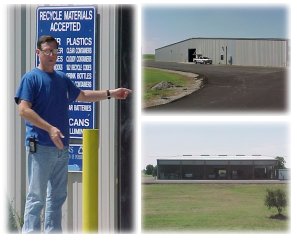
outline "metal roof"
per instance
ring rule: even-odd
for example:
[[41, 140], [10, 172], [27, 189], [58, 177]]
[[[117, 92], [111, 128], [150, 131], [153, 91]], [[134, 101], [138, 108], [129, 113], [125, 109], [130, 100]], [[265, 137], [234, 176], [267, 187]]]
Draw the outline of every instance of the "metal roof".
[[258, 155], [183, 155], [181, 156], [170, 157], [164, 158], [159, 158], [156, 160], [256, 160], [254, 161], [261, 160], [276, 160], [274, 157]]
[[289, 41], [289, 39], [283, 38], [226, 38], [212, 37], [206, 38], [208, 37], [193, 37], [195, 38], [190, 38], [183, 40], [170, 44], [154, 49], [156, 50], [171, 46], [172, 45], [178, 44], [184, 42], [191, 40], [203, 39], [214, 40], [256, 40], [273, 41]]

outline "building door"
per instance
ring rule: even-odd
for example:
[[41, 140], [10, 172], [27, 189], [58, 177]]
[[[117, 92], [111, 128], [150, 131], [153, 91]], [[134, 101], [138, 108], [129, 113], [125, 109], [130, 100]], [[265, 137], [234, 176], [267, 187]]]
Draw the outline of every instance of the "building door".
[[196, 49], [188, 49], [188, 62], [193, 62], [194, 56], [195, 58]]

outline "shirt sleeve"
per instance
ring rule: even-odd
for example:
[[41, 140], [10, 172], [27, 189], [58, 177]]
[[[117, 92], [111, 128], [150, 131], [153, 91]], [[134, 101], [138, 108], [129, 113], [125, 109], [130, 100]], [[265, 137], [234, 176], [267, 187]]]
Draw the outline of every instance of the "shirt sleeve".
[[68, 91], [68, 99], [69, 103], [70, 103], [76, 100], [79, 95], [81, 91], [68, 77], [66, 77], [67, 81]]
[[16, 104], [19, 104], [20, 100], [25, 100], [31, 103], [33, 103], [34, 96], [33, 85], [32, 80], [25, 75], [25, 76], [22, 77], [21, 83], [17, 91], [14, 99]]

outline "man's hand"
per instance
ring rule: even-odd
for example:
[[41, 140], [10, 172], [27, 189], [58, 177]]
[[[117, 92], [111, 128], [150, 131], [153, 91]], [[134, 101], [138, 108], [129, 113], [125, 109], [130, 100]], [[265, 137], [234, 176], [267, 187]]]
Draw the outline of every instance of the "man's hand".
[[59, 150], [62, 150], [64, 147], [63, 143], [61, 139], [62, 138], [64, 138], [64, 136], [59, 129], [55, 127], [51, 127], [48, 133], [51, 139], [55, 145]]
[[129, 94], [132, 93], [132, 90], [124, 88], [118, 88], [116, 89], [110, 90], [110, 93], [111, 97], [115, 98], [116, 99], [126, 99]]
[[48, 132], [49, 135], [51, 139], [57, 148], [61, 150], [64, 148], [63, 142], [62, 142], [61, 138], [64, 138], [64, 136], [60, 131], [59, 129], [51, 125], [46, 121], [39, 116], [32, 108], [31, 110], [32, 105], [30, 102], [23, 100], [22, 99], [19, 103], [19, 110], [20, 116], [32, 123], [35, 126]]
[[[85, 102], [96, 102], [102, 100], [104, 100], [108, 98], [107, 93], [108, 95], [108, 91], [106, 90], [94, 90], [96, 91], [90, 90], [81, 90], [80, 94], [79, 95], [76, 100], [78, 101]], [[113, 89], [109, 90], [110, 96], [111, 97], [117, 99], [126, 99], [128, 95], [132, 92], [130, 89], [122, 88], [116, 88], [118, 89]]]

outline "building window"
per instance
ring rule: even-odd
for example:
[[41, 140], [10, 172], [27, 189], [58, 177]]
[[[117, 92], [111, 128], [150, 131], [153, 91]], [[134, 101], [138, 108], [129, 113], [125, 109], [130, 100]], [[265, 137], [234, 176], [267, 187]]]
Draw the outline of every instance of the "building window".
[[224, 56], [225, 55], [221, 54], [221, 60], [224, 60]]

